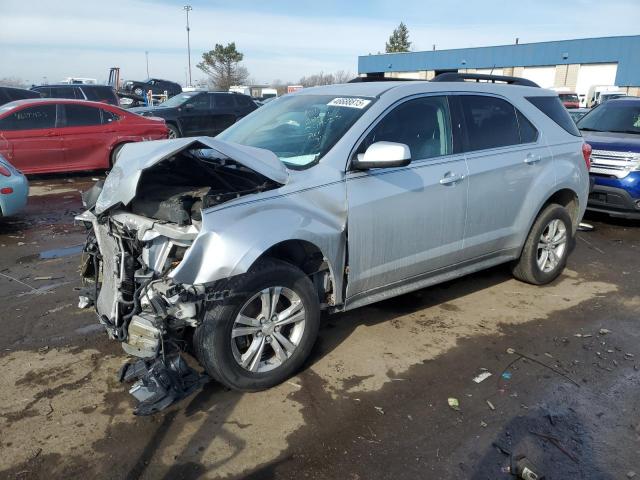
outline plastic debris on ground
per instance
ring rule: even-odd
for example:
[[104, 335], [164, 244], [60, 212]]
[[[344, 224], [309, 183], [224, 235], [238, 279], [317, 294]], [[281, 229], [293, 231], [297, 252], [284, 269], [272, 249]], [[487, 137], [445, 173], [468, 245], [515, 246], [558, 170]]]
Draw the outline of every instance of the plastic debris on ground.
[[458, 399], [453, 397], [449, 397], [448, 400], [448, 406], [454, 410], [459, 411], [460, 409], [460, 407]]
[[479, 384], [480, 383], [491, 376], [492, 374], [491, 372], [485, 371], [479, 374], [475, 377], [473, 379], [474, 382]]

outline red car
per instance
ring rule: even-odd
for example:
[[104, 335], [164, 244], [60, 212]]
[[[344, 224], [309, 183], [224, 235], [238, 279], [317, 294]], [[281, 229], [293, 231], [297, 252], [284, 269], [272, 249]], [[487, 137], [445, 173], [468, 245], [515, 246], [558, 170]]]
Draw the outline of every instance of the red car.
[[0, 107], [0, 152], [18, 169], [27, 174], [94, 170], [110, 168], [120, 147], [129, 142], [164, 139], [168, 137], [168, 130], [163, 119], [140, 116], [108, 104], [88, 101], [59, 99], [34, 99], [14, 101]]
[[578, 108], [580, 107], [580, 101], [577, 93], [571, 92], [562, 92], [558, 94], [560, 99], [563, 104], [567, 109]]

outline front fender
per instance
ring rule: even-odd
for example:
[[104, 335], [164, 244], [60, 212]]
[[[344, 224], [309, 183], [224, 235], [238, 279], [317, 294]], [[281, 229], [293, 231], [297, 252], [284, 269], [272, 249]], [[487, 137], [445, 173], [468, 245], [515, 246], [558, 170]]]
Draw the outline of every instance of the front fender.
[[192, 285], [209, 284], [218, 280], [246, 273], [257, 259], [272, 246], [288, 240], [304, 240], [318, 247], [329, 264], [337, 292], [341, 292], [346, 236], [346, 203], [343, 181], [333, 184], [269, 198], [255, 200], [203, 212], [203, 222], [201, 231], [180, 264], [171, 274], [174, 282]]

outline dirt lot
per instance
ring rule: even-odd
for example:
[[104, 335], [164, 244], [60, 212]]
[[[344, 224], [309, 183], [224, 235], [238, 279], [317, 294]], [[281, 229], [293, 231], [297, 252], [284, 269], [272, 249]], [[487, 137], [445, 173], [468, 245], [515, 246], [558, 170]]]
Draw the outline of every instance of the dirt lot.
[[[550, 287], [534, 287], [512, 280], [506, 268], [498, 268], [348, 313], [326, 318], [312, 359], [298, 376], [270, 391], [246, 395], [227, 391], [215, 383], [158, 416], [139, 418], [131, 414], [133, 399], [114, 378], [125, 357], [119, 345], [106, 339], [90, 310], [77, 310], [79, 245], [84, 241], [82, 229], [72, 225], [73, 214], [82, 210], [78, 191], [88, 188], [92, 177], [32, 180], [32, 197], [24, 217], [0, 220], [0, 372], [0, 478], [192, 479], [196, 478], [431, 479], [439, 478], [508, 479], [509, 456], [497, 449], [528, 457], [548, 479], [601, 479], [640, 478], [640, 327], [640, 224], [594, 217], [595, 232], [581, 232], [565, 274]], [[493, 375], [478, 384], [472, 380], [485, 369]], [[459, 400], [458, 412], [447, 405], [449, 396]]]

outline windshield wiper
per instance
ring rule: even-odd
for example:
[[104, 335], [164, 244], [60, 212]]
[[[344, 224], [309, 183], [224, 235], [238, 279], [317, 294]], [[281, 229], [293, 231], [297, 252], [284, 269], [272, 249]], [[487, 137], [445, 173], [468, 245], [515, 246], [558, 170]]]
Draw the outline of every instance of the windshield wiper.
[[612, 130], [611, 133], [616, 133], [635, 134], [640, 134], [640, 130], [621, 130], [623, 131], [617, 130]]

